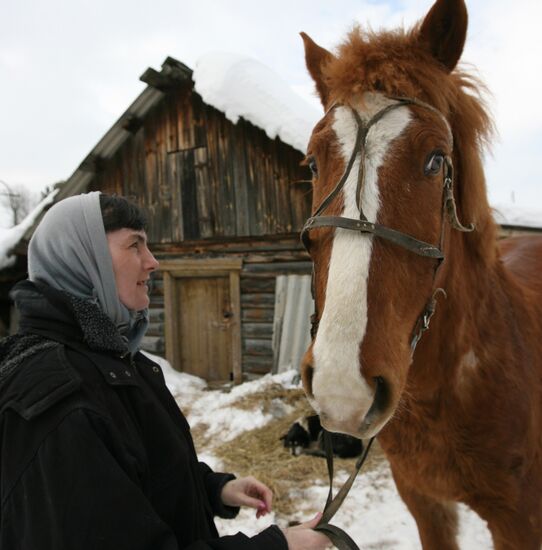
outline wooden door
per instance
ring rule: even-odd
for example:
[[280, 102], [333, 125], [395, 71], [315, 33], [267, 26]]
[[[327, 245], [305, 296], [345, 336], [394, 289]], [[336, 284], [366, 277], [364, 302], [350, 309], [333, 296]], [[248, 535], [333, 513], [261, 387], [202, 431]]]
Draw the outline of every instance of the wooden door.
[[179, 370], [210, 380], [230, 380], [232, 376], [232, 331], [234, 324], [229, 277], [223, 276], [202, 277], [184, 277], [176, 279], [177, 290], [176, 295], [177, 299], [176, 310], [179, 316], [178, 321]]
[[242, 382], [241, 363], [241, 345], [240, 274], [242, 267], [242, 260], [238, 258], [212, 258], [207, 259], [174, 259], [160, 261], [160, 267], [163, 272], [164, 290], [166, 357], [175, 369], [192, 374], [210, 381], [225, 381], [233, 379], [237, 383]]

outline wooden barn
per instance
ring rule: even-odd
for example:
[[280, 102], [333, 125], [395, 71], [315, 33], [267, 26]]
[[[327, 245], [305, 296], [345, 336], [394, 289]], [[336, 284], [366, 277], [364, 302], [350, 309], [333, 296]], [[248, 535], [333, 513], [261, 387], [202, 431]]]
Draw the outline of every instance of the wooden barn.
[[[151, 249], [161, 264], [151, 292], [151, 326], [144, 343], [145, 350], [167, 357], [176, 369], [195, 374], [209, 380], [241, 380], [272, 371], [281, 353], [281, 327], [286, 331], [297, 361], [308, 338], [309, 295], [308, 276], [311, 268], [309, 259], [299, 243], [299, 231], [310, 212], [311, 190], [308, 169], [300, 165], [304, 154], [277, 138], [271, 140], [262, 129], [241, 118], [235, 125], [220, 111], [205, 103], [195, 90], [191, 69], [178, 61], [168, 57], [159, 72], [149, 68], [140, 78], [148, 86], [106, 134], [67, 181], [59, 186], [55, 201], [78, 193], [97, 190], [130, 198], [146, 210], [149, 220], [148, 235]], [[35, 223], [17, 246], [18, 263], [3, 274], [4, 296], [15, 279], [26, 277], [26, 247]], [[292, 341], [290, 329], [293, 325], [299, 333]], [[275, 317], [277, 299], [280, 304], [281, 318]]]

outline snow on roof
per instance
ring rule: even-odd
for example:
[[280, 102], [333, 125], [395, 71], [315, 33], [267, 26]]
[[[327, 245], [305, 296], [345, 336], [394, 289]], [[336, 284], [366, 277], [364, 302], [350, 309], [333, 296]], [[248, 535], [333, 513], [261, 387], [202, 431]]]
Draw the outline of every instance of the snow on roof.
[[59, 189], [55, 189], [45, 197], [24, 219], [21, 223], [8, 229], [4, 228], [0, 228], [0, 270], [6, 268], [10, 267], [16, 262], [16, 256], [12, 254], [12, 250], [21, 240], [29, 228], [32, 227], [36, 219], [41, 213], [45, 207], [52, 203], [54, 198]]
[[542, 210], [532, 208], [520, 207], [510, 204], [497, 203], [492, 205], [494, 218], [496, 222], [503, 225], [523, 227], [542, 228]]
[[197, 61], [193, 76], [196, 90], [206, 103], [223, 112], [230, 121], [236, 124], [240, 117], [263, 129], [271, 139], [278, 137], [285, 143], [304, 153], [313, 127], [322, 116], [320, 112], [295, 93], [283, 79], [270, 68], [252, 58], [224, 52], [212, 52], [203, 56]]

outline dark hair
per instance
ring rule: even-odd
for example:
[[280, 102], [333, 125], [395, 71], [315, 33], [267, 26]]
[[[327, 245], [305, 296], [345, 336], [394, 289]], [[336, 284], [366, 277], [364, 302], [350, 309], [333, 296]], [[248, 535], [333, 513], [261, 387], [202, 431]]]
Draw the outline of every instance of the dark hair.
[[100, 205], [105, 232], [107, 233], [121, 229], [126, 228], [137, 230], [146, 230], [147, 224], [146, 216], [138, 206], [123, 197], [114, 195], [100, 194]]

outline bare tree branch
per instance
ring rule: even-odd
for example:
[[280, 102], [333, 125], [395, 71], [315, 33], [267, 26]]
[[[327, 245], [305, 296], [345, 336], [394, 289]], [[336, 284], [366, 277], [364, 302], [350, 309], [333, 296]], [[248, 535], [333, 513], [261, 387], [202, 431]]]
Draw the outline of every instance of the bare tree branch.
[[12, 225], [18, 225], [38, 202], [38, 198], [35, 193], [34, 193], [22, 184], [9, 184], [0, 179], [0, 183], [5, 190], [0, 189], [0, 200], [5, 206], [11, 210], [12, 218]]

